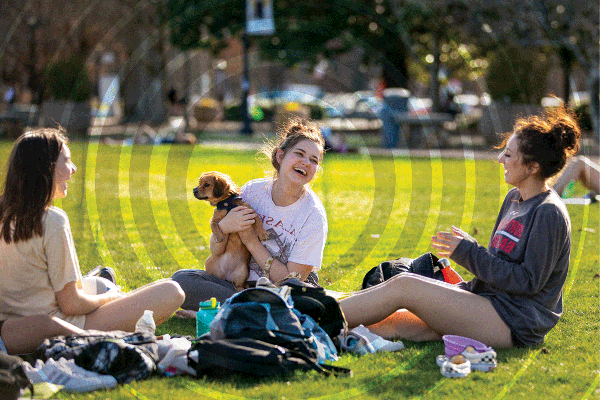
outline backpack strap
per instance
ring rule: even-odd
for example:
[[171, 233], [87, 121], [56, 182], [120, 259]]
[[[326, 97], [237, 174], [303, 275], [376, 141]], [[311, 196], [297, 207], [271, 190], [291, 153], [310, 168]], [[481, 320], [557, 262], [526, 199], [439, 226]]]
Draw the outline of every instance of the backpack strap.
[[326, 371], [335, 376], [340, 376], [353, 377], [353, 372], [352, 370], [348, 368], [330, 365], [325, 364], [321, 364], [320, 367], [321, 367]]

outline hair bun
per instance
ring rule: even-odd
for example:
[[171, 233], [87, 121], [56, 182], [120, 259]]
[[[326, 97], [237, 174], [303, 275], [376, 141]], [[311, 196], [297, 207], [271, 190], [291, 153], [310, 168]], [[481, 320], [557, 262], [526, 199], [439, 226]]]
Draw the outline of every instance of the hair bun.
[[581, 135], [581, 131], [576, 120], [575, 114], [565, 112], [556, 115], [556, 120], [553, 121], [552, 128], [550, 132], [555, 139], [557, 144], [569, 154], [572, 155], [576, 153], [579, 149], [579, 139]]
[[288, 134], [285, 136], [291, 136], [300, 133], [304, 128], [304, 126], [300, 123], [299, 122], [294, 120], [290, 126], [289, 125], [286, 133]]

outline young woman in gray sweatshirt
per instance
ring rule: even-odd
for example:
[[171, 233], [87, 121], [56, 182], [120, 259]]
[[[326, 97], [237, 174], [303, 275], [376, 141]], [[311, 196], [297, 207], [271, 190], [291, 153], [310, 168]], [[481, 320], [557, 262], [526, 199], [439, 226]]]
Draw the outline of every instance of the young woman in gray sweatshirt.
[[498, 161], [504, 166], [504, 181], [514, 187], [507, 195], [501, 208], [487, 249], [463, 231], [455, 227], [449, 232], [438, 232], [432, 239], [432, 246], [440, 257], [448, 257], [474, 274], [474, 280], [452, 285], [413, 274], [400, 274], [381, 284], [359, 292], [341, 301], [342, 308], [351, 327], [361, 324], [368, 325], [371, 331], [387, 338], [401, 338], [418, 341], [425, 340], [440, 340], [442, 335], [453, 334], [473, 338], [495, 347], [529, 346], [541, 342], [562, 314], [562, 290], [568, 271], [571, 241], [571, 224], [567, 210], [557, 193], [551, 187], [551, 179], [563, 169], [568, 159], [579, 150], [580, 130], [572, 111], [563, 107], [548, 112], [542, 117], [534, 116], [517, 121], [512, 132], [506, 134]]

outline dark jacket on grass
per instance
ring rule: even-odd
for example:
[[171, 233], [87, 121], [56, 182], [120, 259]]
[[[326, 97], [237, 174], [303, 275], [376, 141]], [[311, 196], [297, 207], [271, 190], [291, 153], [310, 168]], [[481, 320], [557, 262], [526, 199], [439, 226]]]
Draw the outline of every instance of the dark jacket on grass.
[[566, 207], [554, 190], [544, 192], [523, 202], [519, 192], [515, 187], [507, 195], [502, 206], [487, 249], [479, 245], [475, 239], [468, 237], [461, 241], [451, 257], [457, 263], [463, 266], [477, 276], [471, 282], [461, 283], [461, 287], [479, 295], [489, 298], [499, 315], [511, 330], [514, 346], [529, 346], [543, 341], [545, 336], [556, 324], [562, 313], [562, 290], [568, 271], [571, 242], [571, 223]]

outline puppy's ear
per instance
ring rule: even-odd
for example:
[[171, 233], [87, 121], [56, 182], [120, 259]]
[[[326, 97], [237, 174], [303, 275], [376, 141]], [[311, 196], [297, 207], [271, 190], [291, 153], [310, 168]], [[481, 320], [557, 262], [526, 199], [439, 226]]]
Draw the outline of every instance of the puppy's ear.
[[240, 189], [235, 183], [228, 175], [227, 178], [227, 183], [229, 194], [230, 195], [239, 195], [240, 193]]
[[216, 198], [220, 198], [221, 197], [225, 194], [227, 189], [228, 189], [226, 180], [221, 178], [222, 177], [214, 176], [213, 196]]

